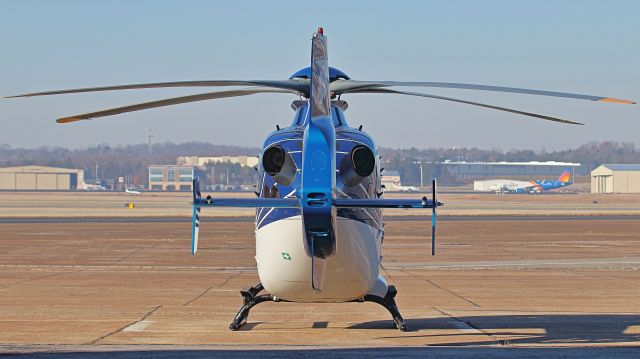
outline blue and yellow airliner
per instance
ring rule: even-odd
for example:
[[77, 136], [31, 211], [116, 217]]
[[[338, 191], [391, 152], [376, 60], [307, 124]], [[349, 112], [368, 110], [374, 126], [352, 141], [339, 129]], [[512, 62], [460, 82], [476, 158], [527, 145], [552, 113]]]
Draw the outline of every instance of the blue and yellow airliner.
[[560, 188], [566, 187], [573, 184], [573, 180], [571, 171], [567, 169], [555, 180], [550, 180], [542, 179], [544, 180], [531, 181], [529, 186], [518, 187], [513, 190], [514, 193], [521, 194], [527, 193], [528, 194], [533, 194], [555, 189]]

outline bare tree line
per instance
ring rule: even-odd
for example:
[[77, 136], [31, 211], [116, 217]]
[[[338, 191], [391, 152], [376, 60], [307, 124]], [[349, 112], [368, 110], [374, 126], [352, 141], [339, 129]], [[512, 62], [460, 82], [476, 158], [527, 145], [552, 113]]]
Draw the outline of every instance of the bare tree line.
[[[112, 180], [120, 176], [127, 176], [136, 184], [145, 184], [147, 180], [147, 166], [151, 164], [175, 164], [177, 156], [256, 156], [259, 152], [259, 148], [222, 145], [200, 142], [174, 143], [166, 142], [154, 144], [150, 155], [145, 144], [114, 146], [104, 144], [78, 149], [69, 149], [61, 147], [18, 148], [0, 144], [0, 167], [31, 165], [84, 169], [87, 180], [94, 179], [96, 165], [98, 165], [98, 178]], [[399, 171], [405, 184], [419, 184], [419, 170], [416, 161], [429, 162], [450, 161], [483, 161], [487, 162], [500, 161], [561, 161], [582, 163], [579, 174], [585, 174], [602, 163], [640, 163], [640, 149], [635, 144], [609, 141], [588, 143], [576, 148], [556, 151], [537, 150], [511, 150], [467, 148], [430, 148], [426, 149], [408, 148], [379, 148], [383, 167]], [[238, 166], [225, 166], [224, 171], [230, 171], [235, 182], [246, 183], [256, 180], [253, 172]], [[432, 175], [435, 168], [427, 166], [424, 171], [427, 176]]]

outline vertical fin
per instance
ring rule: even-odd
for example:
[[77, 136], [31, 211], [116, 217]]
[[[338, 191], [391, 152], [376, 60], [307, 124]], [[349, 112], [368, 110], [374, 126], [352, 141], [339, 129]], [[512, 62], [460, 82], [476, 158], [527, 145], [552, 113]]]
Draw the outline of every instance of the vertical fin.
[[334, 222], [335, 210], [332, 205], [333, 191], [335, 187], [335, 129], [331, 117], [327, 40], [320, 27], [312, 39], [310, 95], [310, 120], [304, 132], [301, 194], [302, 192], [301, 209], [303, 220], [303, 230], [311, 257], [311, 278], [312, 288], [317, 291], [321, 291], [323, 287], [327, 258], [334, 254], [336, 248]]
[[198, 246], [199, 235], [200, 225], [200, 211], [201, 209], [198, 204], [201, 199], [201, 194], [199, 186], [199, 179], [197, 176], [193, 181], [193, 202], [192, 225], [192, 243], [191, 250], [193, 256], [197, 252]]
[[316, 242], [317, 238], [314, 234], [311, 237], [311, 243], [310, 247], [312, 256], [311, 257], [311, 263], [312, 285], [312, 289], [317, 292], [321, 292], [324, 286], [325, 272], [327, 261], [327, 259], [318, 257], [315, 251], [318, 245]]
[[569, 169], [565, 169], [564, 171], [559, 178], [558, 177], [559, 182], [565, 182], [563, 183], [571, 182], [571, 173]]
[[327, 39], [323, 34], [323, 29], [319, 28], [317, 32], [313, 35], [312, 42], [311, 76], [310, 91], [310, 98], [311, 118], [317, 117], [330, 116], [329, 76], [329, 72], [327, 46]]

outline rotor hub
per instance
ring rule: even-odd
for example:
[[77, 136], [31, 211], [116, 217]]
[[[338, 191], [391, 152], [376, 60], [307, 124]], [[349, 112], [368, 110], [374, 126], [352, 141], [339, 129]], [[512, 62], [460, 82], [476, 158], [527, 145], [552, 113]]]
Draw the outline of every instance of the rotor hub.
[[[329, 82], [333, 82], [340, 79], [348, 80], [351, 78], [347, 74], [340, 70], [329, 66]], [[311, 79], [311, 67], [307, 67], [302, 69], [291, 75], [289, 79]]]

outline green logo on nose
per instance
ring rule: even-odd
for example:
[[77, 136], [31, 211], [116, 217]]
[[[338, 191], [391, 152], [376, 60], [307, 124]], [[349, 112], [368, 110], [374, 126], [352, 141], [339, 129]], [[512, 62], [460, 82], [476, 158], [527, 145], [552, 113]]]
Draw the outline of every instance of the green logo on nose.
[[291, 260], [291, 256], [287, 253], [286, 252], [282, 252], [282, 256], [284, 260]]

